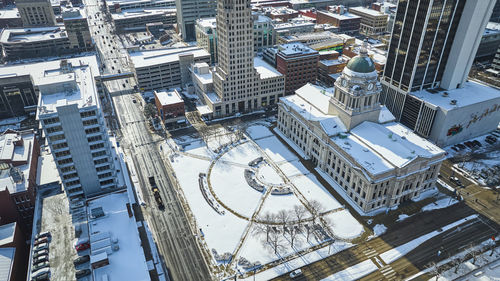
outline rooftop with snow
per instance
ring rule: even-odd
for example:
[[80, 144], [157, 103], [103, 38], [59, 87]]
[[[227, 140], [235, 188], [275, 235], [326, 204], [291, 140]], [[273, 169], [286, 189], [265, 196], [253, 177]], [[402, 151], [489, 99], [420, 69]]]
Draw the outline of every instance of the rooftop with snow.
[[64, 26], [55, 26], [53, 27], [42, 27], [20, 28], [6, 28], [1, 31], [0, 38], [0, 43], [35, 42], [47, 41], [62, 38], [66, 38], [67, 36]]
[[259, 57], [255, 57], [254, 60], [254, 66], [258, 74], [260, 74], [260, 78], [263, 79], [278, 77], [284, 75], [279, 72], [273, 67], [267, 63], [262, 59]]
[[169, 105], [177, 104], [183, 102], [183, 100], [179, 93], [175, 90], [173, 91], [162, 91], [156, 92], [155, 90], [155, 95], [158, 100], [162, 106]]
[[448, 111], [462, 107], [484, 102], [488, 102], [495, 99], [500, 99], [500, 89], [489, 86], [478, 81], [468, 81], [464, 83], [463, 87], [450, 90], [423, 90], [410, 93], [417, 98], [427, 103], [440, 108], [446, 111]]
[[348, 132], [339, 117], [333, 114], [329, 114], [330, 100], [333, 94], [330, 90], [314, 85], [308, 84], [297, 90], [295, 95], [279, 98], [282, 103], [307, 120], [316, 121], [318, 125], [333, 142], [356, 160], [357, 164], [365, 169], [372, 175], [380, 174], [397, 168], [401, 168], [418, 158], [431, 158], [444, 155], [444, 151], [432, 143], [420, 137], [401, 124], [393, 122], [394, 118], [387, 109], [382, 106], [379, 118], [379, 123], [365, 121]]
[[179, 56], [184, 55], [193, 54], [195, 58], [205, 57], [209, 58], [210, 54], [205, 50], [201, 48], [195, 46], [193, 47], [184, 47], [168, 49], [145, 50], [130, 52], [130, 57], [133, 63], [136, 68], [147, 67], [151, 67], [151, 66], [179, 61]]
[[303, 55], [301, 56], [307, 55], [318, 54], [318, 51], [315, 50], [309, 47], [302, 43], [290, 43], [286, 44], [283, 44], [278, 46], [279, 53], [277, 54], [282, 54], [286, 56], [296, 56]]
[[2, 191], [8, 189], [10, 194], [11, 194], [28, 190], [30, 172], [34, 146], [34, 140], [35, 136], [33, 131], [16, 132], [8, 131], [0, 135], [0, 190]]
[[94, 78], [100, 74], [95, 56], [74, 59], [65, 61], [57, 61], [58, 65], [51, 68], [46, 68], [36, 80], [40, 92], [39, 107], [37, 114], [41, 115], [55, 112], [58, 107], [75, 104], [80, 108], [91, 106], [99, 106], [98, 94]]
[[176, 13], [176, 9], [172, 8], [159, 7], [155, 7], [153, 8], [141, 8], [127, 9], [123, 10], [119, 13], [112, 13], [111, 15], [113, 20], [127, 19], [132, 18], [140, 17], [157, 15], [168, 14]]
[[[91, 245], [90, 254], [91, 261], [95, 259], [100, 261], [107, 259], [109, 264], [95, 269], [93, 271], [94, 280], [105, 280], [105, 278], [112, 278], [118, 280], [132, 280], [141, 281], [150, 280], [150, 277], [137, 227], [139, 227], [131, 210], [128, 210], [127, 204], [131, 204], [128, 196], [126, 192], [122, 192], [108, 195], [88, 202], [87, 213], [89, 221], [88, 225]], [[94, 210], [102, 210], [104, 216], [93, 216]]]

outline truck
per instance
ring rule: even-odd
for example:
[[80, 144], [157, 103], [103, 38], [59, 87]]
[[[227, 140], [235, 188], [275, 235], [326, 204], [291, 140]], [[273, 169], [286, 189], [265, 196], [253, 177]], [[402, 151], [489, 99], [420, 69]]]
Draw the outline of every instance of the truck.
[[149, 178], [149, 183], [150, 183], [153, 194], [158, 207], [160, 210], [164, 210], [165, 208], [158, 188], [156, 184], [155, 180], [153, 176], [152, 176], [150, 177]]

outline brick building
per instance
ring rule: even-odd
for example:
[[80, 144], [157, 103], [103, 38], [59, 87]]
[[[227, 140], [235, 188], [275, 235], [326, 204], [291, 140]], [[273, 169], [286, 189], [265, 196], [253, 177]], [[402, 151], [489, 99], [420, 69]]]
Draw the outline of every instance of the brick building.
[[6, 224], [2, 224], [1, 220], [0, 222], [0, 280], [5, 281], [22, 281], [26, 280], [26, 275], [28, 260], [28, 247], [26, 243], [26, 237], [16, 222]]
[[38, 158], [40, 151], [38, 143], [32, 130], [20, 131], [6, 130], [0, 137], [0, 213], [2, 217], [2, 223], [19, 222], [19, 227], [26, 233], [30, 233], [32, 227], [32, 223], [35, 199], [36, 174], [38, 163]]
[[168, 128], [172, 128], [177, 127], [185, 123], [185, 111], [184, 102], [180, 94], [175, 89], [174, 91], [164, 92], [166, 91], [156, 92], [155, 90], [155, 103], [160, 117], [167, 127]]
[[346, 12], [344, 7], [338, 6], [333, 6], [330, 11], [317, 11], [316, 24], [329, 24], [336, 27], [338, 33], [342, 33], [353, 34], [358, 32], [360, 28], [361, 21], [361, 17], [350, 13]]
[[301, 43], [290, 43], [281, 45], [276, 56], [276, 60], [277, 70], [285, 76], [285, 95], [293, 94], [295, 90], [310, 82], [315, 82], [317, 78], [317, 71], [319, 55], [318, 51], [316, 51]]

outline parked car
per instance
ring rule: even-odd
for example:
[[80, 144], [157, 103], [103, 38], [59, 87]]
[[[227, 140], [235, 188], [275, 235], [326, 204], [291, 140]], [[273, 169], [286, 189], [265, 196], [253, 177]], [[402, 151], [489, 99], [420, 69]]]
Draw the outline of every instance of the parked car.
[[34, 281], [38, 281], [49, 280], [50, 274], [50, 268], [44, 268], [37, 271], [32, 274], [32, 280]]
[[85, 270], [80, 270], [75, 273], [75, 277], [78, 279], [88, 275], [90, 274], [90, 270], [88, 269], [83, 269]]
[[33, 258], [36, 258], [40, 256], [48, 255], [49, 253], [48, 249], [44, 249], [46, 250], [42, 250], [37, 252], [33, 255]]
[[48, 243], [49, 241], [49, 237], [43, 237], [36, 239], [34, 243], [35, 246], [43, 243]]
[[450, 179], [450, 181], [459, 186], [462, 186], [462, 184], [460, 180], [456, 177], [454, 176], [452, 176], [448, 179]]
[[32, 266], [32, 272], [35, 272], [39, 270], [50, 266], [49, 262], [47, 261], [45, 262], [43, 262]]
[[465, 145], [461, 144], [459, 144], [455, 145], [461, 149], [465, 149], [466, 148]]
[[293, 272], [291, 272], [289, 276], [291, 277], [289, 278], [294, 278], [302, 275], [303, 274], [301, 270], [302, 269], [298, 269], [294, 270]]
[[494, 144], [496, 142], [490, 139], [486, 138], [485, 141], [490, 144]]
[[49, 248], [49, 244], [47, 243], [42, 243], [44, 244], [40, 244], [36, 246], [35, 246], [33, 250], [36, 252], [47, 249]]
[[48, 255], [43, 255], [45, 256], [40, 256], [36, 258], [35, 257], [32, 261], [33, 265], [40, 264], [40, 263], [48, 261]]
[[465, 145], [470, 148], [473, 148], [475, 146], [471, 143], [473, 142], [467, 141], [463, 143], [465, 144]]
[[73, 263], [74, 263], [75, 266], [81, 264], [88, 262], [90, 260], [89, 255], [83, 255], [85, 256], [81, 256], [75, 259]]
[[458, 151], [459, 149], [457, 147], [454, 146], [450, 148], [454, 150], [454, 151]]
[[88, 242], [84, 242], [86, 243], [82, 243], [75, 246], [75, 249], [78, 251], [82, 251], [87, 249], [90, 248], [90, 243]]
[[51, 237], [51, 233], [47, 231], [46, 232], [42, 232], [38, 234], [35, 236], [35, 240], [39, 239], [43, 237]]
[[481, 147], [482, 147], [481, 141], [480, 143], [478, 140], [474, 140], [473, 142], [476, 146]]

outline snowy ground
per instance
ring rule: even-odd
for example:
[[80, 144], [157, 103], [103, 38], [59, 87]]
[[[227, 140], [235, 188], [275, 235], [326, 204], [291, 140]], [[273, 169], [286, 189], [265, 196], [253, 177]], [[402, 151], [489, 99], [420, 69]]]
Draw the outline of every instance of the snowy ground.
[[[351, 246], [350, 241], [363, 233], [363, 227], [319, 182], [300, 162], [298, 158], [263, 124], [249, 126], [247, 133], [251, 139], [238, 140], [227, 131], [220, 131], [215, 137], [206, 139], [208, 145], [196, 138], [188, 137], [170, 140], [162, 147], [175, 172], [176, 178], [181, 188], [181, 194], [186, 198], [206, 247], [213, 255], [212, 265], [218, 265], [221, 261], [220, 256], [226, 253], [232, 255], [230, 270], [218, 274], [220, 280], [237, 272], [243, 274], [250, 269], [248, 265], [257, 263], [268, 269], [257, 273], [257, 280], [266, 280], [305, 265]], [[275, 226], [278, 232], [278, 242], [273, 245], [262, 230], [267, 224], [263, 223], [266, 214], [276, 215], [281, 211], [285, 211], [289, 225], [284, 232], [282, 226]], [[250, 187], [245, 176], [245, 170], [252, 170], [255, 174], [254, 179], [265, 187], [262, 192]], [[293, 192], [284, 196], [270, 193], [273, 187], [287, 188]], [[254, 167], [248, 166], [249, 162], [262, 156], [265, 161]], [[292, 248], [290, 229], [298, 229]], [[224, 210], [217, 210], [206, 200], [216, 200], [216, 205]], [[304, 210], [299, 221], [295, 214], [295, 209]], [[199, 183], [200, 173], [206, 174], [202, 187]], [[242, 277], [252, 281], [253, 276], [244, 275]], [[320, 245], [319, 249], [313, 251], [308, 249]], [[225, 149], [218, 149], [222, 145], [227, 145]], [[238, 265], [241, 260], [248, 261]]]

